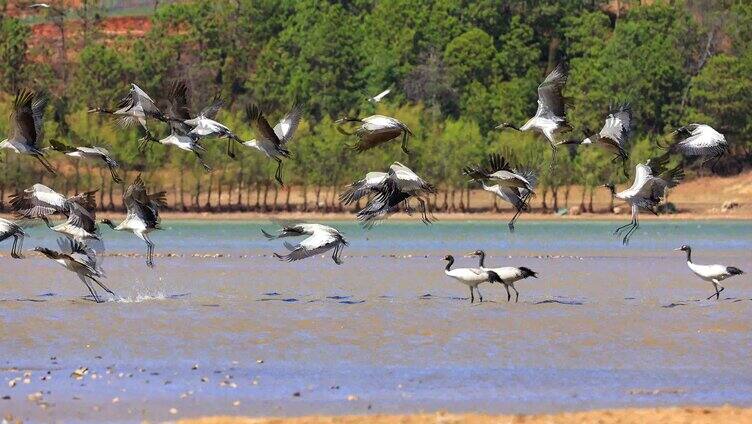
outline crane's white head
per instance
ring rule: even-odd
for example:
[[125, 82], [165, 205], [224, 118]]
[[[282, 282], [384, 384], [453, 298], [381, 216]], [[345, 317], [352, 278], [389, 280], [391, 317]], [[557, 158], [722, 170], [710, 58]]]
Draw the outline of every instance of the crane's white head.
[[688, 245], [683, 245], [679, 248], [673, 250], [678, 251], [684, 251], [686, 252], [691, 251], [691, 247]]
[[612, 194], [612, 195], [616, 193], [616, 189], [614, 184], [612, 183], [606, 183], [608, 184], [604, 184], [602, 187], [608, 188]]

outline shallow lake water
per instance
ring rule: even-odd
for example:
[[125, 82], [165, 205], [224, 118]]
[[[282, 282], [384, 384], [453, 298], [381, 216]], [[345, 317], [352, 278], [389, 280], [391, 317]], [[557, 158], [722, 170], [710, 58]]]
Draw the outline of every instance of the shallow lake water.
[[[397, 413], [438, 410], [525, 413], [631, 406], [728, 403], [752, 406], [752, 278], [747, 274], [727, 280], [720, 301], [705, 299], [714, 289], [688, 271], [684, 254], [671, 249], [690, 243], [696, 263], [724, 263], [752, 272], [752, 221], [644, 222], [626, 247], [610, 233], [624, 222], [521, 222], [511, 235], [503, 222], [440, 222], [428, 227], [412, 222], [392, 221], [366, 232], [353, 223], [331, 222], [350, 239], [339, 267], [326, 255], [291, 264], [278, 261], [270, 253], [284, 251], [280, 240], [267, 241], [259, 228], [275, 229], [273, 224], [260, 222], [165, 221], [165, 230], [155, 234], [156, 268], [147, 269], [143, 258], [124, 255], [145, 252], [144, 244], [132, 235], [102, 230], [109, 250], [104, 262], [108, 284], [120, 298], [100, 305], [82, 297], [87, 291], [77, 278], [50, 260], [31, 255], [22, 261], [4, 257], [0, 286], [0, 412], [28, 421], [132, 422], [214, 414], [275, 415]], [[469, 304], [467, 287], [445, 276], [443, 256], [453, 253], [458, 267], [477, 266], [477, 259], [463, 255], [474, 249], [485, 249], [489, 266], [528, 266], [540, 276], [519, 282], [520, 303], [507, 303], [503, 286], [482, 284], [484, 303]], [[34, 228], [24, 247], [55, 246], [55, 236], [46, 229]], [[70, 376], [79, 367], [89, 368], [80, 380]]]

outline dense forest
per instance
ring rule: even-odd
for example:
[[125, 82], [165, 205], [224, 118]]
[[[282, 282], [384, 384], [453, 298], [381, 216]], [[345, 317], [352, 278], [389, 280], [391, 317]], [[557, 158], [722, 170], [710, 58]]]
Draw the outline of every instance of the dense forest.
[[[740, 173], [752, 160], [752, 3], [738, 0], [635, 1], [363, 0], [230, 0], [160, 3], [148, 15], [144, 34], [113, 37], [100, 30], [108, 18], [106, 9], [95, 1], [60, 4], [62, 16], [51, 9], [16, 14], [25, 4], [0, 1], [0, 116], [9, 116], [14, 93], [24, 87], [49, 93], [45, 138], [106, 147], [120, 163], [127, 181], [141, 172], [150, 185], [169, 191], [171, 206], [178, 210], [340, 209], [334, 191], [370, 171], [386, 169], [393, 161], [401, 161], [441, 189], [432, 202], [436, 210], [466, 209], [469, 189], [475, 189], [461, 173], [463, 166], [481, 161], [490, 152], [501, 152], [515, 165], [540, 169], [539, 193], [553, 205], [570, 185], [583, 185], [588, 194], [605, 182], [627, 183], [622, 172], [601, 149], [581, 147], [560, 152], [554, 173], [547, 165], [551, 155], [547, 142], [535, 135], [493, 130], [502, 120], [521, 124], [536, 111], [536, 86], [558, 62], [567, 62], [571, 74], [564, 94], [572, 101], [567, 115], [574, 129], [567, 137], [583, 138], [601, 126], [611, 103], [631, 102], [635, 116], [635, 131], [628, 147], [633, 164], [659, 152], [655, 143], [679, 126], [693, 122], [707, 123], [726, 135], [732, 149], [713, 169], [687, 161], [688, 175]], [[156, 144], [140, 154], [137, 128], [120, 128], [107, 117], [86, 113], [90, 107], [114, 106], [134, 81], [162, 105], [170, 83], [178, 78], [190, 82], [193, 110], [202, 109], [217, 93], [227, 101], [218, 118], [245, 140], [255, 137], [242, 111], [250, 101], [261, 103], [272, 121], [280, 118], [295, 103], [304, 106], [304, 119], [290, 146], [292, 157], [284, 167], [285, 189], [273, 182], [275, 164], [253, 149], [241, 149], [236, 161], [226, 157], [224, 140], [206, 140], [207, 160], [215, 170], [208, 174], [190, 153]], [[121, 185], [112, 183], [108, 170], [52, 152], [48, 156], [58, 173], [51, 177], [33, 159], [5, 152], [0, 177], [0, 200], [38, 181], [68, 194], [96, 188], [103, 209], [120, 207]], [[365, 116], [376, 113], [397, 117], [412, 129], [411, 156], [402, 153], [397, 141], [359, 155], [344, 147], [352, 140], [337, 132], [332, 122], [341, 116]], [[52, 42], [34, 42], [34, 24], [52, 22], [61, 33]], [[392, 93], [375, 106], [365, 99], [391, 87]], [[169, 133], [167, 126], [155, 121], [150, 127], [159, 137]], [[1, 119], [0, 132], [7, 133], [9, 121]]]

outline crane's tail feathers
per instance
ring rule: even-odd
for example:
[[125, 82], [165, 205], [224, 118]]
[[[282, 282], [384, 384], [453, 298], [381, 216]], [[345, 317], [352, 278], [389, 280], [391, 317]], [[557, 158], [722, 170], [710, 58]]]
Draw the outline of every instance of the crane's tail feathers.
[[744, 274], [744, 272], [738, 268], [734, 267], [727, 267], [727, 272], [732, 275], [739, 275]]

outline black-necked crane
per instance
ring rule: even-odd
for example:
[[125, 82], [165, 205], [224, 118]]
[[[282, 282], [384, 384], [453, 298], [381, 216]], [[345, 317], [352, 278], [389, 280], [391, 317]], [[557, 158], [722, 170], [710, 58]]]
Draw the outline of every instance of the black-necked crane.
[[701, 265], [693, 263], [691, 256], [692, 250], [689, 245], [684, 245], [679, 248], [674, 250], [686, 252], [687, 258], [687, 265], [692, 272], [699, 277], [704, 280], [712, 283], [716, 292], [707, 298], [708, 300], [714, 297], [718, 300], [721, 292], [726, 288], [721, 285], [721, 281], [733, 276], [743, 274], [743, 271], [736, 267], [716, 264], [712, 265]]
[[7, 138], [0, 142], [0, 149], [5, 149], [19, 154], [32, 156], [40, 162], [48, 171], [54, 175], [55, 171], [44, 156], [44, 152], [40, 147], [44, 137], [43, 124], [44, 111], [47, 103], [47, 97], [25, 89], [19, 91], [16, 95], [13, 104], [13, 110], [10, 117], [10, 132]]
[[275, 174], [275, 178], [280, 185], [284, 186], [282, 179], [282, 172], [283, 158], [290, 158], [290, 152], [285, 146], [292, 138], [298, 126], [302, 116], [302, 108], [296, 105], [272, 128], [260, 107], [256, 104], [252, 104], [247, 107], [246, 112], [247, 118], [258, 131], [259, 137], [243, 143], [245, 146], [257, 149], [266, 155], [267, 157], [276, 161], [278, 165]]
[[[402, 136], [402, 141], [401, 148], [408, 155], [407, 142], [408, 136], [413, 136], [412, 132], [405, 124], [394, 118], [381, 115], [373, 115], [365, 118], [347, 117], [335, 121], [336, 128], [341, 133], [348, 136], [355, 135], [359, 141], [349, 147], [358, 152], [362, 152]], [[349, 132], [343, 129], [343, 125], [350, 123], [357, 123], [361, 125], [353, 132]]]
[[550, 72], [537, 89], [538, 95], [536, 114], [520, 127], [507, 122], [498, 125], [496, 129], [510, 128], [521, 132], [532, 131], [542, 134], [549, 142], [553, 153], [552, 165], [555, 161], [555, 156], [557, 147], [556, 134], [572, 130], [566, 118], [566, 100], [562, 93], [567, 81], [568, 75], [564, 63], [560, 63], [554, 70]]
[[189, 89], [186, 81], [176, 81], [171, 84], [169, 95], [169, 107], [167, 115], [170, 129], [170, 135], [158, 140], [150, 139], [144, 139], [144, 143], [141, 148], [143, 149], [148, 141], [155, 141], [160, 144], [170, 146], [174, 146], [185, 151], [192, 152], [207, 172], [211, 171], [211, 167], [204, 161], [203, 154], [206, 151], [197, 138], [190, 135], [192, 127], [184, 122], [191, 119], [189, 100]]
[[132, 184], [128, 187], [123, 196], [123, 201], [127, 209], [126, 217], [121, 223], [116, 226], [111, 220], [107, 219], [100, 221], [116, 231], [122, 231], [131, 232], [146, 243], [147, 247], [146, 264], [150, 267], [154, 266], [153, 260], [154, 244], [148, 235], [153, 231], [161, 229], [160, 225], [159, 209], [166, 206], [166, 192], [161, 192], [148, 194], [144, 183], [139, 174]]
[[114, 160], [107, 149], [96, 146], [83, 147], [71, 146], [59, 141], [52, 139], [54, 140], [50, 140], [51, 148], [53, 150], [63, 153], [68, 156], [85, 160], [103, 162], [108, 168], [114, 182], [119, 184], [123, 182], [121, 178], [118, 175], [116, 170], [119, 166], [116, 160]]
[[678, 154], [689, 157], [704, 157], [703, 165], [711, 160], [719, 158], [729, 151], [729, 146], [724, 136], [709, 125], [693, 123], [679, 128], [670, 134], [673, 139], [672, 143], [667, 146], [660, 146], [667, 149], [669, 153]]
[[446, 275], [468, 286], [470, 290], [470, 300], [472, 304], [474, 301], [474, 290], [478, 294], [480, 302], [483, 302], [483, 298], [481, 293], [479, 290], [479, 285], [486, 282], [501, 282], [501, 280], [497, 274], [492, 270], [485, 270], [478, 268], [459, 268], [451, 269], [455, 261], [453, 255], [448, 255], [443, 258], [447, 263], [445, 270]]
[[297, 237], [306, 235], [309, 236], [296, 245], [285, 241], [284, 245], [290, 252], [284, 255], [274, 253], [274, 256], [281, 260], [289, 262], [297, 261], [302, 259], [321, 254], [333, 249], [332, 260], [338, 265], [342, 265], [341, 255], [342, 249], [349, 244], [340, 231], [332, 227], [320, 224], [298, 223], [285, 223], [280, 222], [281, 227], [277, 235], [273, 235], [267, 232], [262, 229], [262, 233], [270, 240], [287, 237]]
[[22, 251], [24, 238], [28, 235], [18, 223], [13, 221], [2, 218], [0, 218], [0, 242], [12, 237], [14, 238], [11, 250], [11, 258], [22, 259]]
[[80, 242], [65, 238], [61, 238], [57, 240], [61, 251], [57, 251], [43, 247], [36, 247], [34, 250], [53, 260], [77, 275], [87, 288], [95, 301], [99, 303], [103, 302], [91, 284], [88, 280], [92, 281], [108, 293], [115, 297], [115, 293], [106, 286], [99, 278], [104, 276], [102, 269], [97, 265], [97, 252]]
[[609, 189], [615, 198], [623, 200], [631, 206], [631, 222], [616, 229], [613, 235], [617, 235], [623, 230], [628, 229], [623, 239], [623, 244], [628, 244], [630, 236], [639, 226], [638, 216], [640, 208], [646, 209], [654, 214], [658, 214], [655, 209], [665, 195], [667, 189], [674, 187], [685, 177], [681, 163], [672, 169], [666, 168], [669, 158], [667, 154], [649, 159], [645, 164], [638, 164], [636, 167], [634, 181], [630, 188], [617, 193], [614, 184], [603, 185]]
[[605, 149], [610, 153], [614, 155], [613, 162], [621, 161], [625, 176], [628, 176], [627, 163], [629, 156], [625, 148], [632, 134], [632, 111], [630, 103], [622, 103], [611, 108], [603, 126], [600, 131], [596, 134], [589, 136], [581, 141], [575, 140], [568, 140], [560, 142], [559, 144], [568, 144], [595, 145]]
[[538, 278], [538, 274], [529, 268], [525, 267], [508, 267], [486, 268], [484, 263], [486, 255], [483, 250], [477, 250], [471, 254], [479, 257], [479, 269], [486, 271], [493, 271], [498, 277], [500, 281], [499, 281], [505, 288], [508, 295], [508, 303], [512, 297], [509, 290], [510, 286], [515, 292], [515, 303], [518, 301], [519, 293], [514, 284], [518, 281], [529, 277]]
[[[529, 204], [530, 197], [534, 195], [534, 188], [538, 178], [530, 171], [520, 171], [512, 168], [506, 160], [499, 154], [492, 154], [488, 157], [486, 166], [468, 166], [463, 169], [463, 174], [471, 177], [473, 181], [480, 182], [484, 190], [492, 193], [503, 200], [511, 204], [515, 209], [515, 213], [508, 225], [510, 232], [514, 232], [514, 223], [521, 213], [530, 209]], [[488, 185], [485, 181], [491, 181], [494, 185]]]
[[225, 125], [215, 120], [217, 114], [224, 104], [223, 100], [216, 95], [213, 102], [202, 110], [196, 117], [182, 121], [193, 129], [187, 134], [196, 141], [201, 139], [210, 137], [223, 138], [227, 138], [227, 155], [232, 158], [236, 158], [233, 141], [241, 144], [244, 142]]
[[116, 109], [98, 108], [93, 108], [88, 112], [114, 115], [119, 117], [119, 123], [123, 126], [131, 126], [137, 123], [144, 129], [147, 138], [153, 138], [147, 126], [147, 119], [151, 118], [166, 122], [167, 118], [163, 113], [156, 105], [154, 101], [148, 94], [135, 84], [132, 83], [128, 94], [118, 102]]
[[[99, 239], [95, 218], [96, 201], [95, 196], [96, 190], [82, 193], [68, 198], [46, 186], [39, 184], [35, 184], [30, 188], [10, 196], [11, 209], [20, 217], [28, 219], [41, 219], [52, 230], [78, 241], [82, 241], [86, 239]], [[67, 220], [57, 225], [52, 225], [49, 219], [55, 215], [63, 215]]]
[[398, 162], [394, 162], [386, 173], [374, 172], [369, 172], [364, 179], [358, 181], [348, 185], [344, 192], [340, 194], [340, 199], [344, 204], [349, 204], [371, 194], [373, 195], [364, 208], [357, 213], [357, 218], [365, 228], [369, 228], [398, 210], [401, 203], [408, 214], [412, 211], [409, 201], [413, 197], [419, 202], [422, 221], [427, 224], [432, 222], [428, 215], [429, 213], [427, 201], [423, 197], [436, 192], [436, 188], [431, 184], [427, 182], [409, 168]]

